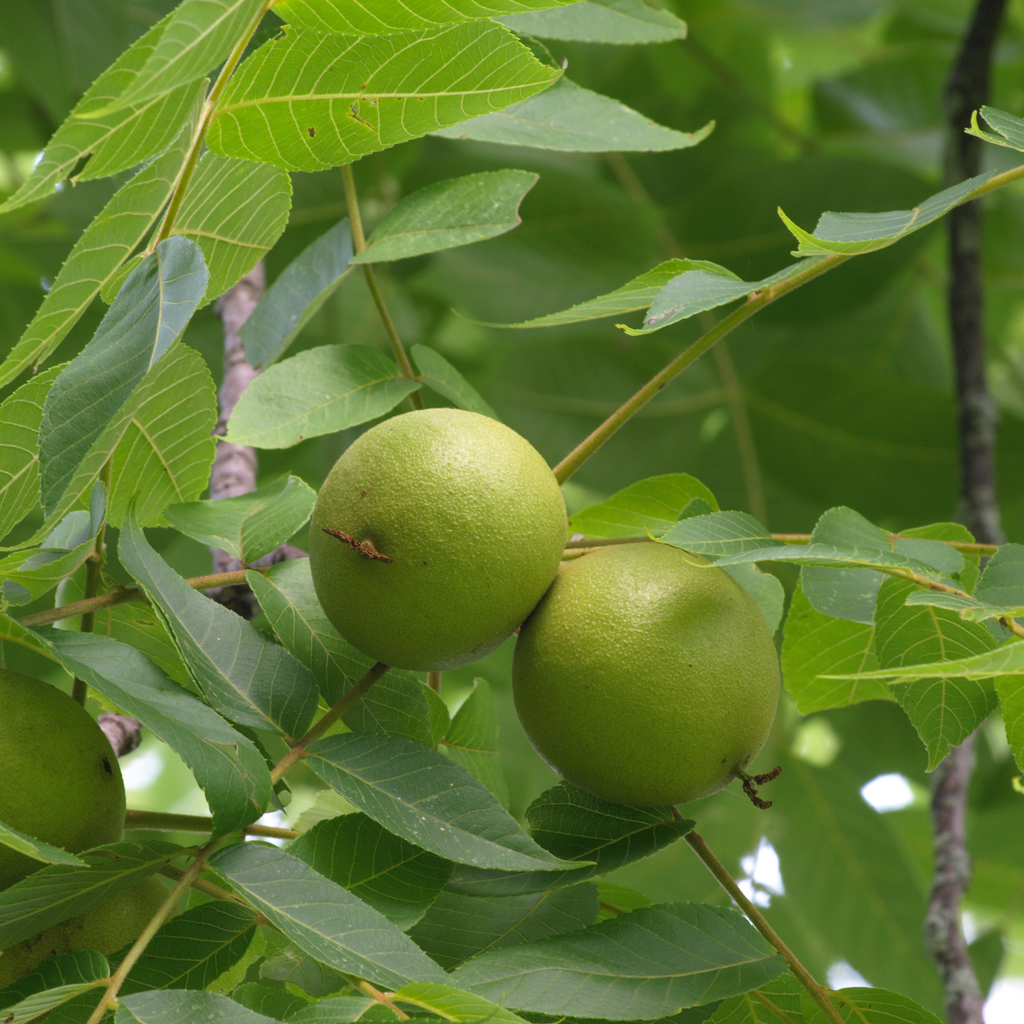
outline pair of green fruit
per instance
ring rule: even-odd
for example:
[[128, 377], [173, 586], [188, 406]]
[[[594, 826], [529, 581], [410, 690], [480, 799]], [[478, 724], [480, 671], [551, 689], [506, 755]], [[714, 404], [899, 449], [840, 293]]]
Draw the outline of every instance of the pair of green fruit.
[[[0, 822], [73, 854], [121, 839], [125, 817], [125, 791], [117, 759], [104, 733], [81, 705], [67, 695], [40, 680], [0, 668]], [[110, 954], [137, 938], [167, 896], [167, 889], [152, 876], [81, 915], [60, 923], [0, 952], [0, 990], [53, 955], [87, 948]], [[0, 890], [4, 890], [44, 866], [41, 862], [0, 844]]]
[[338, 460], [319, 493], [311, 521], [310, 566], [318, 598], [332, 624], [354, 646], [379, 662], [405, 669], [440, 671], [477, 661], [520, 627], [512, 671], [514, 699], [523, 728], [542, 757], [567, 780], [609, 801], [635, 805], [681, 804], [716, 792], [737, 776], [761, 749], [774, 718], [779, 692], [779, 668], [772, 638], [754, 601], [728, 574], [685, 552], [653, 542], [609, 546], [562, 564], [568, 522], [559, 485], [541, 455], [520, 435], [490, 418], [451, 408], [401, 414], [365, 432]]

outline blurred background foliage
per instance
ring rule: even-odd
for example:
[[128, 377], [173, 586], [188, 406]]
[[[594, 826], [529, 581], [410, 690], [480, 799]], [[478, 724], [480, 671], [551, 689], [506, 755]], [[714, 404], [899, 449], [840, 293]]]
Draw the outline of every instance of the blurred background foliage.
[[[906, 209], [939, 189], [946, 132], [940, 93], [972, 3], [962, 0], [666, 0], [691, 26], [688, 41], [640, 47], [546, 42], [576, 83], [614, 97], [671, 128], [692, 132], [713, 119], [718, 127], [701, 146], [666, 154], [590, 156], [425, 138], [363, 160], [354, 168], [369, 228], [403, 195], [434, 181], [481, 170], [518, 166], [542, 176], [522, 205], [523, 225], [498, 239], [378, 268], [403, 341], [432, 345], [455, 364], [504, 418], [554, 463], [706, 326], [694, 319], [645, 338], [627, 338], [611, 322], [527, 331], [499, 330], [479, 323], [523, 321], [613, 289], [671, 255], [713, 260], [751, 281], [786, 266], [793, 243], [775, 208], [810, 230], [821, 212]], [[847, 504], [889, 531], [957, 517], [956, 429], [945, 306], [945, 232], [941, 222], [886, 250], [862, 257], [767, 309], [675, 381], [575, 476], [565, 489], [570, 512], [648, 475], [686, 471], [706, 482], [724, 507], [751, 510], [777, 532], [807, 532], [825, 508]], [[772, 813], [759, 814], [733, 789], [687, 809], [724, 862], [742, 876], [810, 969], [841, 983], [851, 970], [940, 1010], [939, 981], [918, 940], [931, 873], [924, 749], [897, 705], [877, 702], [803, 718], [787, 707], [758, 766], [784, 765]], [[0, 193], [14, 190], [61, 119], [94, 76], [173, 4], [173, 0], [4, 0], [0, 21]], [[1001, 722], [985, 728], [972, 792], [971, 847], [975, 868], [966, 924], [983, 984], [1024, 974], [1024, 828]], [[1004, 524], [1010, 541], [1024, 540], [1024, 189], [1016, 185], [985, 200], [986, 323], [991, 381], [1001, 413], [998, 473]], [[69, 187], [0, 221], [0, 346], [13, 346], [77, 236], [114, 190], [111, 181]], [[524, 740], [511, 708], [508, 644], [479, 665], [445, 676], [445, 696], [457, 704], [477, 675], [489, 679], [498, 697], [511, 808], [517, 815], [555, 779]], [[295, 175], [291, 226], [267, 258], [268, 280], [345, 213], [340, 170]], [[293, 351], [339, 341], [388, 347], [361, 275], [352, 273], [302, 333]], [[175, 756], [151, 738], [124, 764], [134, 806], [201, 812], [201, 797]], [[613, 878], [658, 900], [723, 898], [710, 877], [682, 844]], [[1000, 38], [990, 103], [1024, 115], [1024, 0], [1012, 0]], [[316, 488], [352, 436], [337, 435], [261, 455], [261, 485], [290, 470]], [[170, 531], [152, 531], [151, 538], [184, 576], [210, 572], [208, 551]], [[196, 315], [185, 338], [221, 377], [222, 328], [210, 305]], [[859, 796], [861, 786], [890, 774], [903, 806], [882, 813]], [[98, 301], [50, 361], [64, 361], [82, 346], [103, 314]], [[297, 778], [290, 818], [313, 802], [313, 777]], [[985, 166], [1011, 166], [1014, 153], [986, 146]], [[60, 679], [26, 653], [15, 667]]]

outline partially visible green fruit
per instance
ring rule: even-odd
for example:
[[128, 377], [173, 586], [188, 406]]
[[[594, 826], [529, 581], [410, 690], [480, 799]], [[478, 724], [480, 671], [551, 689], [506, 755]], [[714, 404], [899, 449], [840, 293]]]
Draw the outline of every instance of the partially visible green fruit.
[[780, 683], [776, 650], [761, 613], [746, 591], [721, 569], [702, 567], [703, 559], [663, 544], [639, 543], [604, 548], [563, 565], [549, 591], [520, 630], [511, 673], [516, 708], [527, 735], [543, 758], [568, 781], [608, 801], [632, 805], [669, 805], [697, 800], [721, 789], [749, 764], [766, 740], [776, 712]]
[[[73, 853], [121, 839], [125, 817], [125, 792], [118, 761], [104, 732], [73, 698], [38, 679], [0, 668], [0, 820], [22, 832]], [[5, 846], [0, 846], [0, 890], [9, 886], [45, 865]]]
[[474, 662], [496, 648], [524, 619], [544, 593], [557, 570], [566, 539], [566, 514], [560, 488], [542, 456], [521, 436], [493, 419], [460, 410], [444, 408], [412, 412], [389, 419], [366, 432], [340, 457], [321, 488], [312, 517], [310, 533], [310, 566], [317, 595], [330, 621], [346, 640], [375, 660], [404, 669], [443, 670]]
[[106, 955], [116, 952], [139, 936], [167, 897], [169, 890], [155, 877], [150, 876], [82, 915], [57, 924], [3, 951], [0, 955], [0, 988], [7, 986], [52, 956], [80, 949], [94, 949]]

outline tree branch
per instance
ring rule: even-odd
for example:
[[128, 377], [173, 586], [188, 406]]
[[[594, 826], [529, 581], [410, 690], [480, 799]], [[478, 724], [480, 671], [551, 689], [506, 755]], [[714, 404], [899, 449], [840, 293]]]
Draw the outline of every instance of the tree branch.
[[[997, 413], [986, 383], [986, 350], [983, 325], [983, 295], [980, 209], [976, 201], [954, 208], [949, 215], [949, 281], [947, 298], [956, 378], [960, 438], [961, 518], [981, 544], [1001, 544], [1004, 539], [996, 496], [995, 447]], [[934, 774], [931, 810], [935, 859], [933, 882], [924, 928], [926, 945], [941, 972], [949, 1024], [982, 1024], [983, 998], [960, 925], [960, 904], [970, 881], [971, 869], [964, 821], [969, 781], [974, 766], [974, 735], [957, 748], [953, 748]], [[946, 185], [952, 185], [979, 173], [980, 140], [965, 134], [973, 112], [988, 99], [992, 54], [1007, 0], [978, 0], [956, 59], [945, 83], [944, 100], [949, 127], [945, 172]]]

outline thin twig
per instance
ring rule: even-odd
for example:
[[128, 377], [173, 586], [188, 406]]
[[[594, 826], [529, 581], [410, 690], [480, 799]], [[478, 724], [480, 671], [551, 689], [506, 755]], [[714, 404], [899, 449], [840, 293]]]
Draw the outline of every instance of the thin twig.
[[193, 884], [206, 859], [227, 842], [227, 836], [215, 840], [202, 849], [184, 872], [165, 900], [144, 929], [110, 979], [101, 999], [86, 1024], [98, 1024], [108, 1010], [116, 1004], [117, 995], [126, 978], [161, 926], [165, 922], [183, 893]]
[[788, 962], [791, 970], [817, 1005], [832, 1024], [845, 1024], [841, 1016], [823, 989], [770, 925], [754, 904], [748, 899], [725, 868], [714, 855], [701, 836], [694, 831], [690, 831], [684, 838], [723, 888], [733, 899], [758, 931]]
[[[980, 543], [1001, 544], [1004, 539], [997, 498], [995, 467], [996, 409], [986, 383], [986, 349], [983, 325], [984, 300], [980, 209], [977, 202], [967, 202], [950, 212], [948, 226], [950, 245], [947, 296], [956, 379], [960, 435], [961, 517]], [[942, 975], [946, 1011], [951, 1024], [982, 1024], [982, 994], [960, 925], [960, 904], [972, 878], [964, 822], [969, 783], [974, 764], [974, 734], [950, 751], [934, 773], [931, 809], [935, 858], [932, 885], [924, 926], [925, 942]], [[944, 98], [949, 126], [945, 173], [947, 187], [979, 173], [981, 142], [964, 131], [971, 123], [971, 114], [988, 100], [992, 56], [1007, 0], [978, 0], [945, 86]], [[1024, 629], [1008, 616], [998, 621], [1021, 637]]]
[[[147, 603], [145, 596], [138, 588], [131, 588], [96, 596], [91, 599], [76, 602], [24, 616], [18, 621], [23, 625], [30, 628], [49, 624], [90, 611], [95, 611], [125, 603]], [[245, 582], [245, 569], [236, 572], [206, 575], [184, 580], [194, 589], [201, 590]], [[248, 568], [254, 571], [265, 571], [265, 567], [254, 566]]]
[[[129, 808], [126, 812], [124, 826], [125, 830], [157, 830], [171, 832], [211, 833], [213, 829], [213, 818], [206, 816], [196, 816], [157, 811], [150, 811]], [[298, 838], [302, 833], [296, 830], [253, 824], [241, 830], [244, 835], [284, 839], [288, 840]]]
[[292, 747], [271, 772], [271, 778], [274, 783], [280, 780], [305, 753], [307, 747], [318, 739], [339, 719], [350, 710], [380, 677], [388, 671], [389, 666], [378, 662], [337, 701]]
[[[411, 380], [416, 380], [417, 376], [411, 364], [388, 308], [371, 263], [361, 264], [364, 276], [384, 328], [392, 347], [392, 351], [404, 377]], [[366, 242], [351, 163], [342, 167], [343, 180], [353, 240], [353, 246], [358, 254], [366, 250]], [[418, 390], [408, 394], [408, 401], [414, 410], [421, 410], [424, 406]]]

